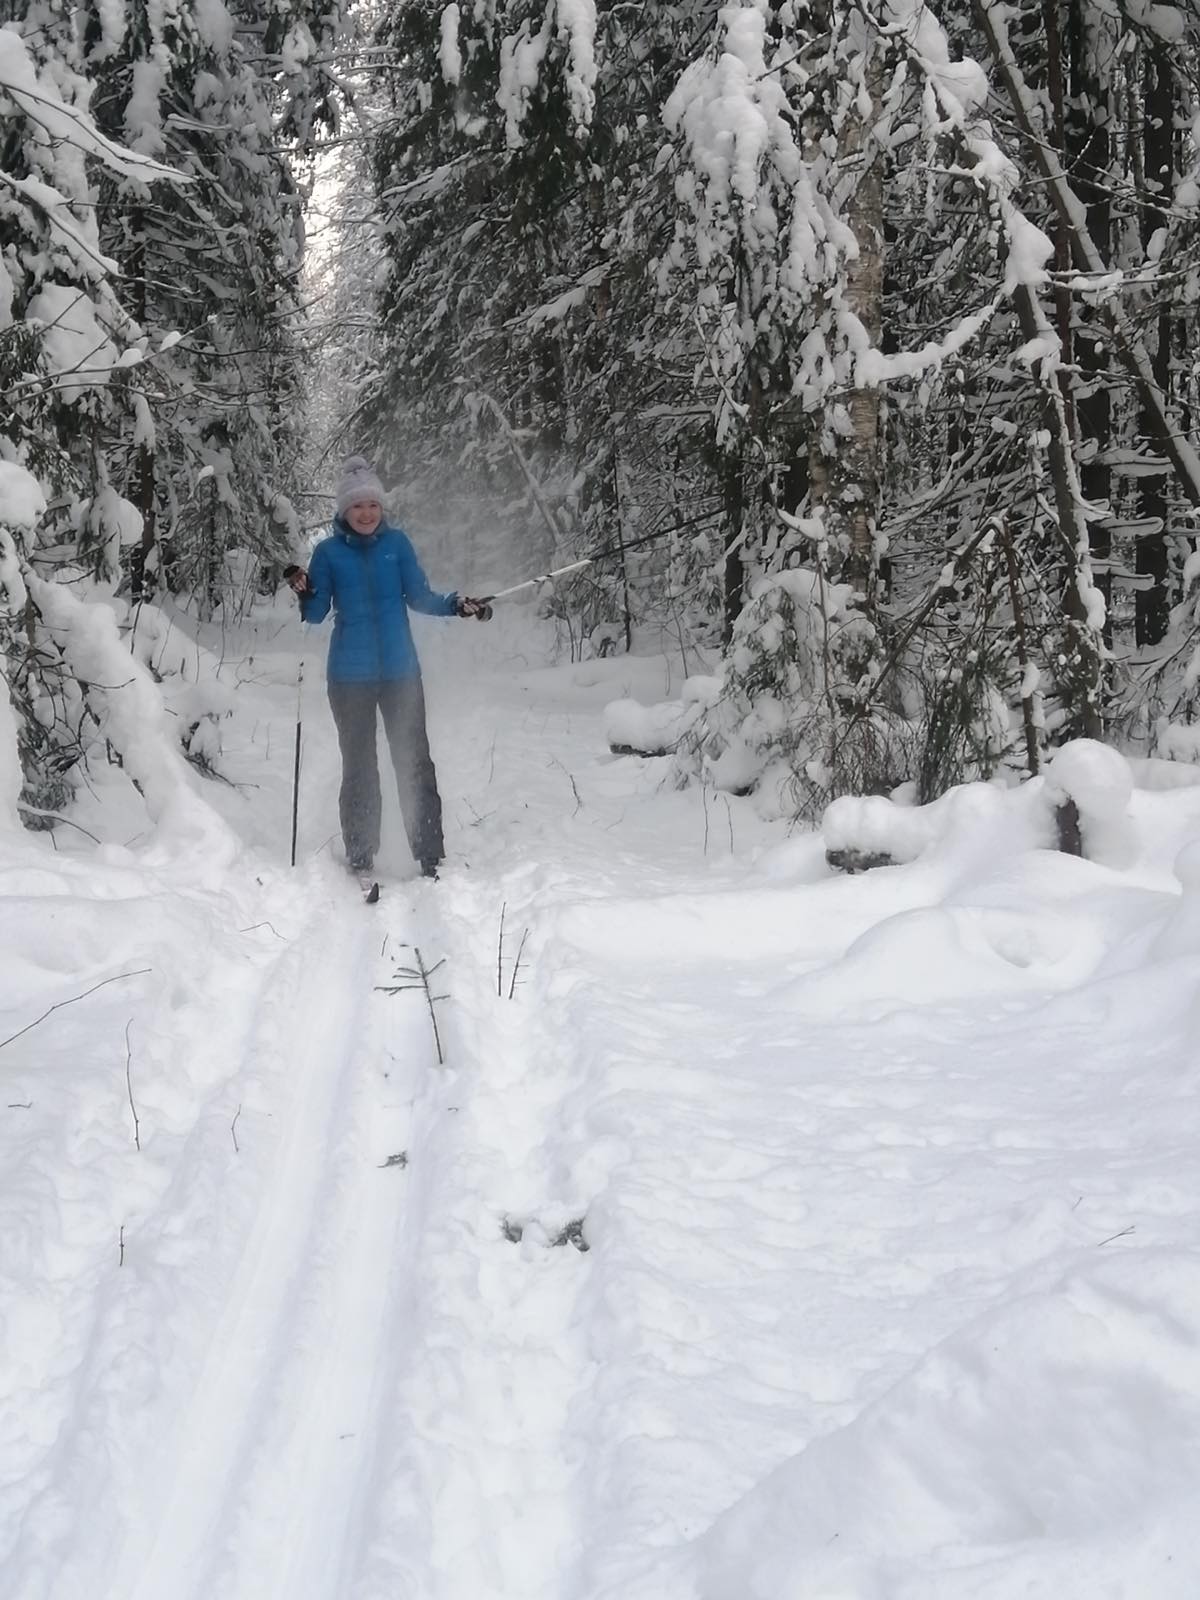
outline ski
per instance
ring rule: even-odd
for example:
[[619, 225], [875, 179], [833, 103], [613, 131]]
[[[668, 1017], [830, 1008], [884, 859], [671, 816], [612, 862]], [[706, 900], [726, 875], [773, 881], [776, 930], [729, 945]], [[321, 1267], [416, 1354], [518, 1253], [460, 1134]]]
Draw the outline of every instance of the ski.
[[364, 878], [359, 881], [363, 892], [364, 902], [369, 905], [376, 904], [380, 898], [380, 883], [376, 880]]

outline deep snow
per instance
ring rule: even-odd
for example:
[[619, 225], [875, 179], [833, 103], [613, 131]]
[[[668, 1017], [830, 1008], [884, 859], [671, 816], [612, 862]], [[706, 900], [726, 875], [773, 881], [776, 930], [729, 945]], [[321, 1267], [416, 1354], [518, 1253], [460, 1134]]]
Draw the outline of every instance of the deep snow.
[[[420, 626], [451, 861], [439, 884], [411, 883], [393, 815], [383, 902], [367, 909], [336, 864], [336, 750], [318, 679], [323, 637], [304, 638], [284, 600], [237, 633], [176, 617], [149, 636], [207, 680], [174, 695], [231, 708], [220, 765], [235, 785], [190, 783], [220, 816], [175, 837], [154, 828], [123, 774], [99, 771], [72, 816], [98, 837], [0, 832], [0, 1590], [5, 1600], [1022, 1600], [1192, 1600], [1200, 1590], [1200, 1251], [1197, 1247], [1196, 970], [1200, 949], [1199, 791], [1137, 788], [1113, 818], [1118, 854], [1084, 863], [1042, 849], [1027, 799], [974, 787], [929, 812], [870, 823], [911, 842], [905, 864], [852, 878], [829, 873], [821, 840], [760, 819], [750, 801], [672, 786], [669, 760], [611, 756], [603, 735], [606, 704], [675, 698], [680, 665], [664, 657], [553, 665], [527, 612], [506, 610], [493, 625]], [[299, 866], [288, 868], [296, 659], [307, 656]], [[386, 992], [419, 951], [434, 976], [447, 1065], [439, 1068], [423, 995]]]

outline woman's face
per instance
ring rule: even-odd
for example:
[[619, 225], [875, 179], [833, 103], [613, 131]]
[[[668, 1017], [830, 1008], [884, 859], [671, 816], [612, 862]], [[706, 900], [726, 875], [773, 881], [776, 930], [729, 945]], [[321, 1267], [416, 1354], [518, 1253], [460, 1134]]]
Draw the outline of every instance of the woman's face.
[[345, 514], [346, 520], [353, 531], [363, 536], [372, 534], [377, 530], [382, 519], [382, 507], [379, 501], [373, 498], [354, 500], [347, 509]]

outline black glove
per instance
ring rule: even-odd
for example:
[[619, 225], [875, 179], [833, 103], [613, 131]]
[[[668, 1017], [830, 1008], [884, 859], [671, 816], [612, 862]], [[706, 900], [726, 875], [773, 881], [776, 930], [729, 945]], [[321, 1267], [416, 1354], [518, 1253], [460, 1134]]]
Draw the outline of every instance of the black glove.
[[290, 564], [283, 569], [283, 576], [295, 593], [302, 598], [310, 595], [315, 592], [307, 571], [303, 568], [295, 564]]
[[490, 621], [494, 613], [487, 599], [474, 598], [466, 596], [459, 596], [456, 600], [456, 614], [461, 618], [474, 618], [480, 621]]

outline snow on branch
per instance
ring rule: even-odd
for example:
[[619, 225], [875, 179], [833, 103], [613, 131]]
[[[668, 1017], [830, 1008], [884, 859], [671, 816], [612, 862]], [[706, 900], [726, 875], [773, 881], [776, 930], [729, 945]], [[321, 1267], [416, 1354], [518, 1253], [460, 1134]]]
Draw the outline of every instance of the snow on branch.
[[49, 139], [67, 144], [97, 159], [122, 176], [149, 184], [160, 179], [180, 183], [191, 181], [185, 175], [147, 156], [140, 155], [108, 139], [85, 111], [66, 102], [55, 87], [39, 76], [22, 37], [9, 29], [0, 29], [0, 93], [5, 94], [27, 119], [44, 130]]
[[[596, 13], [595, 0], [548, 0], [540, 28], [534, 33], [526, 20], [515, 33], [503, 38], [501, 45], [500, 83], [496, 99], [506, 118], [506, 143], [511, 150], [524, 144], [523, 124], [538, 89], [544, 63], [554, 39], [566, 48], [565, 84], [575, 135], [582, 138], [589, 130], [594, 115], [597, 66], [595, 55]], [[440, 59], [447, 83], [458, 81], [449, 72], [462, 70], [457, 36], [458, 8], [450, 5], [442, 14]]]
[[[1047, 280], [1054, 247], [1045, 232], [1028, 219], [1013, 199], [1019, 178], [1017, 167], [994, 138], [982, 114], [990, 88], [986, 73], [974, 59], [952, 60], [947, 33], [924, 0], [887, 0], [883, 34], [899, 44], [923, 80], [922, 110], [929, 134], [936, 136], [956, 135], [972, 163], [962, 174], [988, 192], [1003, 221], [1006, 246], [1003, 287], [986, 305], [961, 318], [942, 340], [928, 343], [918, 351], [887, 354], [863, 342], [855, 363], [856, 382], [871, 388], [898, 377], [914, 377], [941, 365], [975, 338], [1019, 288], [1034, 290]], [[1037, 340], [1027, 343], [1020, 353], [1027, 362], [1057, 359], [1060, 342], [1046, 323]]]
[[103, 736], [119, 754], [124, 769], [138, 789], [157, 828], [176, 850], [201, 851], [212, 862], [228, 861], [234, 850], [234, 840], [225, 825], [194, 790], [190, 771], [175, 738], [163, 698], [148, 669], [123, 646], [113, 609], [105, 603], [86, 603], [61, 584], [42, 579], [31, 572], [26, 574], [27, 589], [74, 676], [86, 687], [88, 699], [99, 720]]

